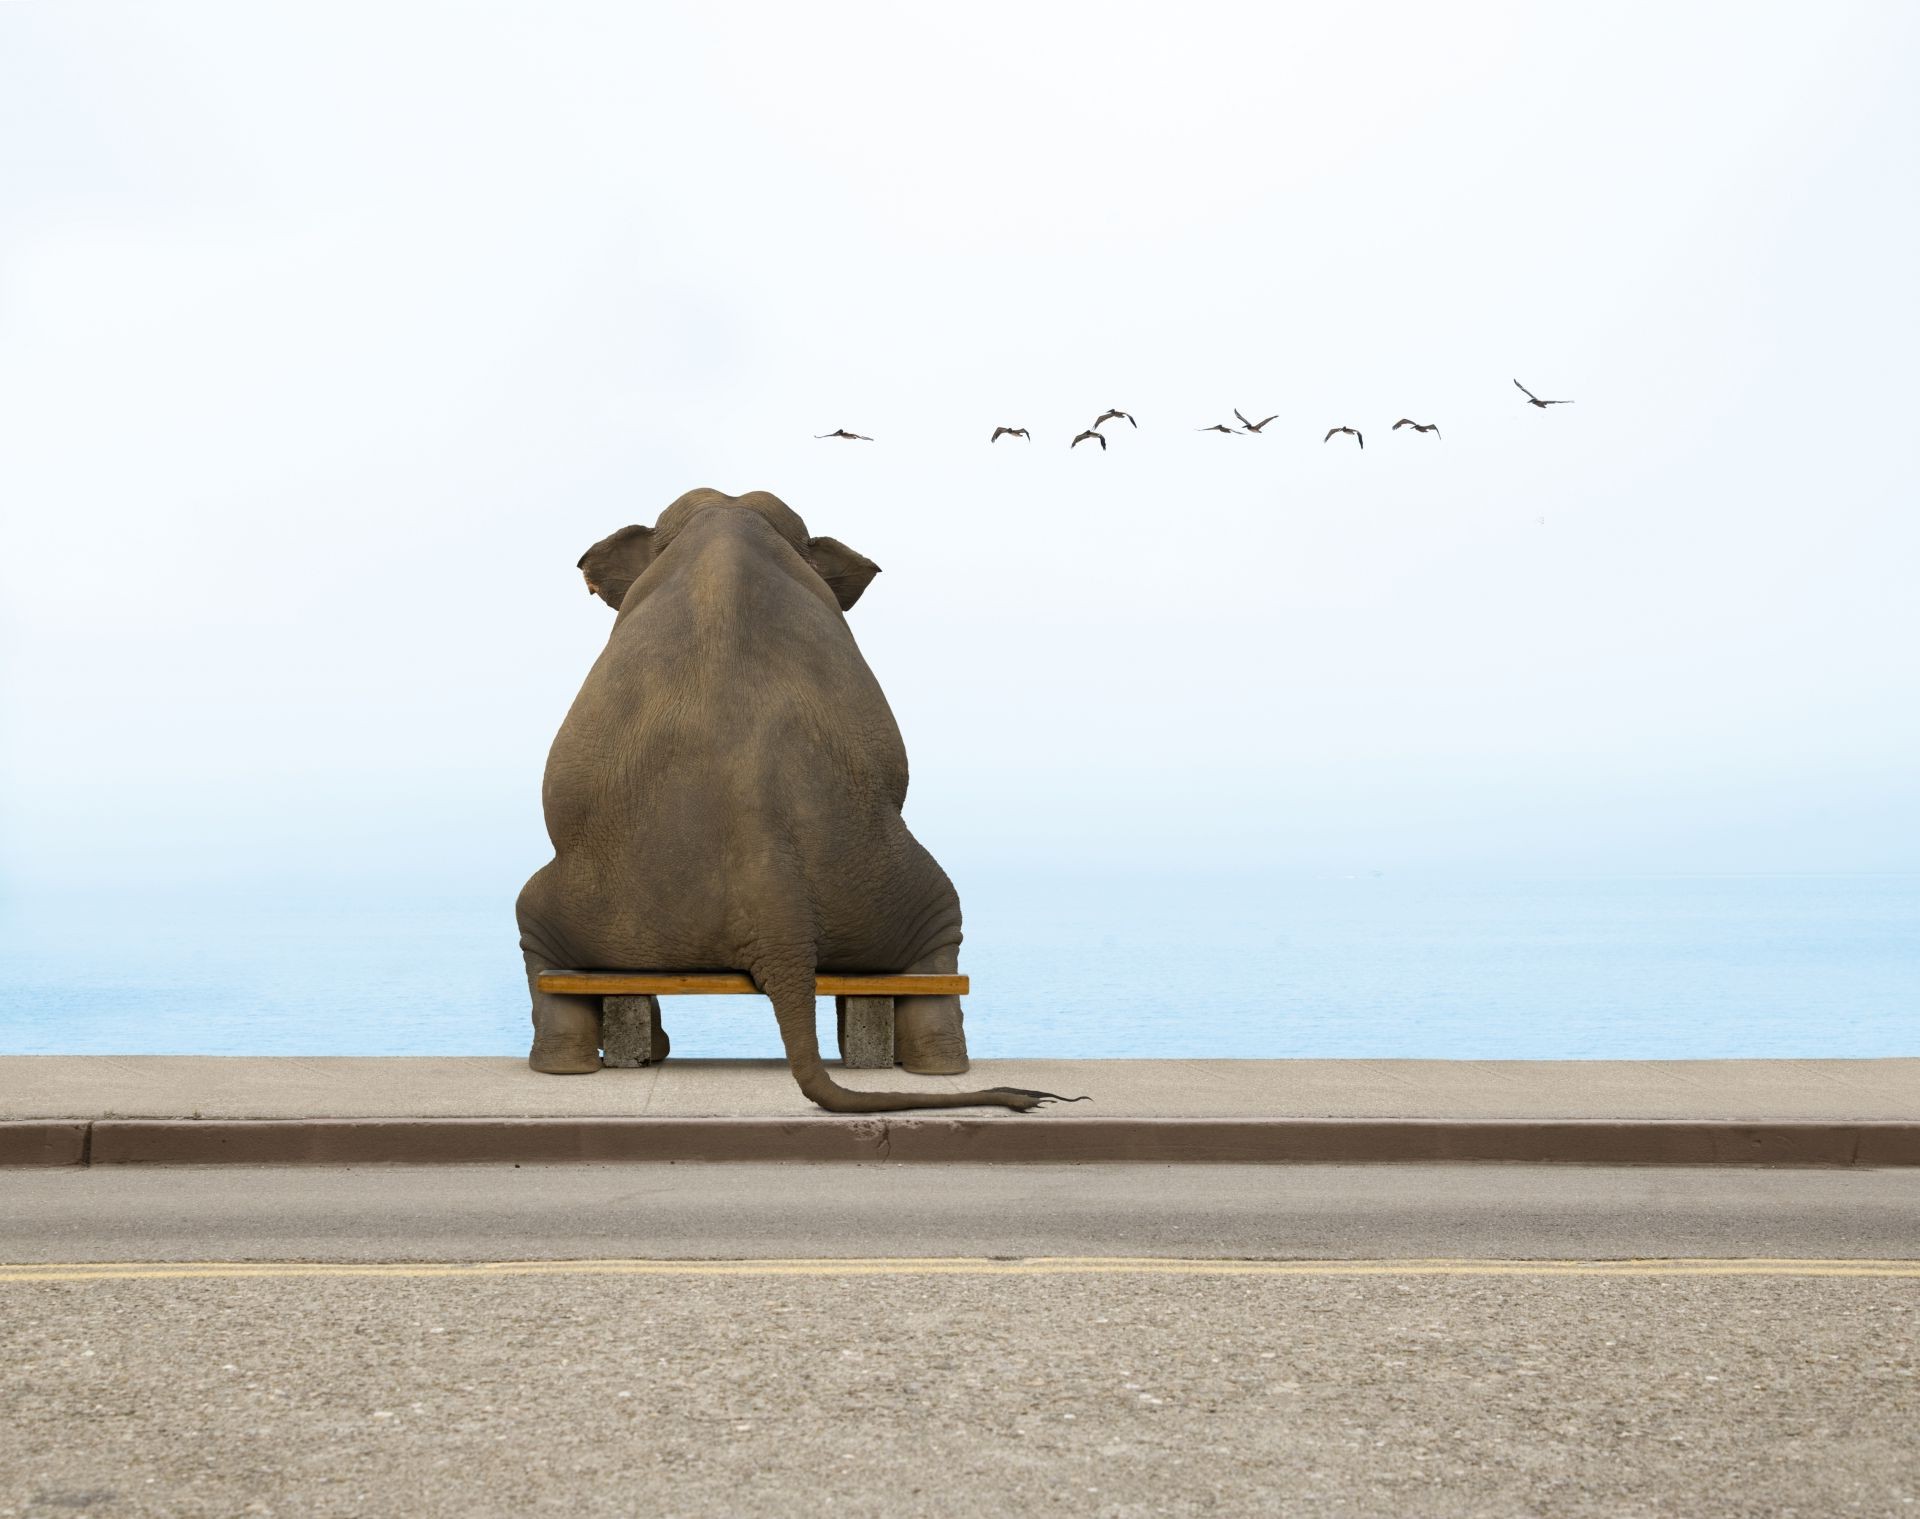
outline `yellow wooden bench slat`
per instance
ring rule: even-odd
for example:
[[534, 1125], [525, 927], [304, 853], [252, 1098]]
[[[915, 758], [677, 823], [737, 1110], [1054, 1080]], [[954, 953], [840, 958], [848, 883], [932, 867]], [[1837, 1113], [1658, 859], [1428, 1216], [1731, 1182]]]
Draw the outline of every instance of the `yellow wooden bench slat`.
[[[638, 972], [555, 969], [542, 972], [538, 978], [539, 990], [554, 993], [594, 995], [622, 995], [757, 994], [758, 990], [746, 974], [735, 972]], [[965, 975], [925, 974], [879, 974], [867, 975], [819, 974], [815, 981], [815, 995], [883, 996], [968, 994], [971, 980]]]

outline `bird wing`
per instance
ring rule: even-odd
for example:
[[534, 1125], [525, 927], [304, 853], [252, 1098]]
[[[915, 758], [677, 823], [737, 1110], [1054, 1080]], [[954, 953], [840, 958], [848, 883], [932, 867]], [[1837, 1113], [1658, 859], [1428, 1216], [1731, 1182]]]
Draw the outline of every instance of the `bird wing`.
[[1512, 382], [1531, 400], [1538, 400], [1533, 394], [1516, 379]]
[[1133, 418], [1131, 414], [1122, 412], [1118, 414], [1129, 421], [1130, 425], [1137, 429], [1137, 421]]
[[1323, 439], [1323, 443], [1330, 440], [1335, 435], [1346, 429], [1339, 427], [1330, 428]]
[[1354, 433], [1360, 448], [1364, 451], [1364, 438], [1363, 433], [1356, 429]]
[[1403, 418], [1394, 423], [1392, 430], [1398, 430], [1402, 427], [1408, 426], [1412, 426], [1419, 430], [1420, 425], [1407, 418]]
[[1249, 420], [1238, 408], [1234, 408], [1234, 414], [1243, 426], [1251, 427], [1253, 425]]
[[1272, 414], [1263, 419], [1258, 424], [1252, 424], [1254, 430], [1258, 430], [1262, 429], [1272, 421], [1277, 419], [1277, 414]]

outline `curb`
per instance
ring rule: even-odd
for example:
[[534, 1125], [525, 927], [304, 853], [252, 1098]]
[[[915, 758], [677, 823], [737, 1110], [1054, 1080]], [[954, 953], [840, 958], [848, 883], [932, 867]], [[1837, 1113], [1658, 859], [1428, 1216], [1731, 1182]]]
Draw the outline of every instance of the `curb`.
[[123, 1119], [0, 1121], [0, 1167], [172, 1164], [305, 1165], [605, 1162], [798, 1162], [1246, 1164], [1476, 1162], [1630, 1165], [1884, 1167], [1920, 1166], [1920, 1122], [1538, 1119], [823, 1118], [615, 1118], [277, 1119], [235, 1120]]
[[84, 1165], [88, 1163], [88, 1143], [92, 1124], [84, 1120], [66, 1121], [0, 1121], [0, 1167]]

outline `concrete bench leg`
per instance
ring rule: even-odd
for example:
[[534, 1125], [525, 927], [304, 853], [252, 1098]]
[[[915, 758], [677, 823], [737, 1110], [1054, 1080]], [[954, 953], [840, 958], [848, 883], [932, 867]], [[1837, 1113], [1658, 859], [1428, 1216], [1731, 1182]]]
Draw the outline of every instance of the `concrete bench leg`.
[[846, 1068], [891, 1069], [894, 1064], [894, 998], [888, 997], [838, 996], [836, 1002], [842, 1063]]
[[659, 1008], [657, 998], [651, 995], [611, 996], [603, 998], [602, 1035], [602, 1065], [608, 1067], [641, 1067], [652, 1063], [655, 1031], [659, 1024]]

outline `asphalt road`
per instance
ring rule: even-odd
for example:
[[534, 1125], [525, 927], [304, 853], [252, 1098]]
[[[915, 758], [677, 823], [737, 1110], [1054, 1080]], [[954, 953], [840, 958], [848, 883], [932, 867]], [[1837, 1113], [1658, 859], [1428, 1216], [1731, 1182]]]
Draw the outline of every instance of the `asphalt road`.
[[1259, 1257], [1389, 1257], [1920, 1256], [1920, 1170], [1807, 1170], [1478, 1166], [1019, 1166], [577, 1165], [355, 1168], [76, 1168], [0, 1171], [0, 1261], [268, 1259], [345, 1260], [497, 1260], [501, 1258], [1007, 1255], [1209, 1255]]
[[[1700, 1172], [1471, 1167], [1013, 1169], [579, 1166], [541, 1169], [0, 1172], [0, 1261], [0, 1341], [0, 1515], [513, 1515], [943, 1516], [1041, 1511], [1074, 1515], [1759, 1516], [1903, 1515], [1920, 1511], [1920, 1189], [1906, 1172]], [[976, 1257], [930, 1265], [878, 1256]]]
[[943, 1516], [980, 1514], [1271, 1515], [1832, 1516], [1910, 1514], [1920, 1493], [1920, 1279], [1810, 1276], [1326, 1275], [1213, 1276], [1144, 1271], [982, 1275], [870, 1274], [843, 1262], [745, 1276], [547, 1274], [0, 1281], [0, 1514], [504, 1516], [513, 1515]]

